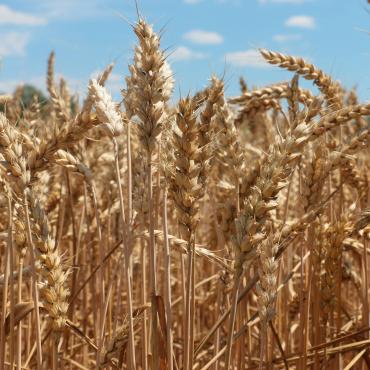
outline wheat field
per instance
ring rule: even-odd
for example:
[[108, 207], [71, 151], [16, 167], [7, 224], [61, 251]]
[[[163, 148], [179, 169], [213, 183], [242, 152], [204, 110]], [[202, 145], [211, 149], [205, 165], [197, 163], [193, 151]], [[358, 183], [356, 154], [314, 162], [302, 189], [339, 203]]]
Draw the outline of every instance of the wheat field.
[[[42, 101], [36, 94], [26, 104], [22, 85], [11, 95], [0, 95], [0, 191], [0, 296], [1, 302], [0, 369], [131, 369], [154, 370], [307, 369], [368, 369], [370, 365], [369, 311], [370, 195], [370, 104], [359, 104], [355, 89], [349, 90], [323, 71], [303, 59], [263, 49], [259, 53], [270, 64], [291, 72], [291, 80], [253, 89], [241, 77], [239, 96], [225, 96], [225, 78], [212, 75], [205, 89], [174, 98], [174, 76], [157, 32], [141, 17], [132, 26], [137, 42], [119, 100], [115, 102], [105, 86], [114, 65], [108, 65], [98, 78], [90, 81], [83, 101], [71, 93], [65, 80], [54, 77], [55, 53], [48, 58], [46, 81], [48, 97]], [[303, 79], [312, 82], [310, 91], [301, 87]]]

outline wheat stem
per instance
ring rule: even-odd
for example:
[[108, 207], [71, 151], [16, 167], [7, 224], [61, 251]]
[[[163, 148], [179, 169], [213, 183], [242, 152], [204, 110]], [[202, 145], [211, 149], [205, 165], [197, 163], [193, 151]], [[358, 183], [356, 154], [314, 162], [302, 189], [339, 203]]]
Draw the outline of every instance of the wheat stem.
[[43, 367], [42, 362], [42, 355], [41, 334], [41, 330], [39, 308], [39, 300], [38, 279], [36, 271], [36, 265], [35, 258], [33, 240], [32, 242], [31, 228], [29, 216], [29, 209], [26, 190], [23, 199], [24, 203], [27, 241], [30, 247], [29, 249], [30, 253], [31, 263], [31, 268], [33, 280], [33, 296], [35, 312], [36, 338], [37, 357], [36, 355], [38, 369], [42, 370]]

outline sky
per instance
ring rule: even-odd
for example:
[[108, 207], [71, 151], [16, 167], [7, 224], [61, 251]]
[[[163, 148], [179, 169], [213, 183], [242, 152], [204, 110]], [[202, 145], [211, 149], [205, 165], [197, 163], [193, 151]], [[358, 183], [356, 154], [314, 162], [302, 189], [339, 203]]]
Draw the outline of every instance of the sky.
[[[242, 75], [249, 86], [256, 87], [287, 80], [294, 76], [290, 73], [264, 63], [258, 52], [258, 48], [265, 48], [305, 58], [333, 76], [349, 89], [356, 85], [361, 101], [370, 101], [370, 6], [366, 0], [139, 0], [140, 13], [162, 34], [161, 43], [169, 57], [176, 82], [175, 96], [190, 94], [207, 85], [212, 74], [225, 78], [228, 96], [238, 95], [239, 90], [238, 79]], [[113, 61], [116, 65], [107, 88], [118, 99], [120, 89], [125, 87], [124, 78], [127, 74], [127, 66], [132, 60], [135, 37], [130, 26], [137, 18], [134, 0], [0, 0], [0, 92], [12, 92], [18, 83], [31, 83], [45, 91], [46, 62], [51, 49], [56, 52], [56, 74], [63, 77], [69, 82], [71, 90], [84, 96], [88, 80]]]

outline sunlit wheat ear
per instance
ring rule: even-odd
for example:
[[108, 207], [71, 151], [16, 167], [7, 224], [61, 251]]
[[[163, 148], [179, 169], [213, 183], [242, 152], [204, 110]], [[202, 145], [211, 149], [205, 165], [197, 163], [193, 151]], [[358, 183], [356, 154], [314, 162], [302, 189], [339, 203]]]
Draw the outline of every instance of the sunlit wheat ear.
[[331, 77], [310, 63], [301, 58], [289, 56], [284, 54], [263, 49], [262, 49], [260, 51], [261, 55], [265, 58], [268, 63], [277, 65], [282, 68], [288, 69], [289, 71], [293, 71], [301, 75], [308, 80], [313, 80], [325, 97], [328, 105], [332, 110], [336, 110], [342, 107], [343, 104], [341, 96], [341, 87], [337, 81], [333, 81]]
[[[79, 118], [83, 121], [86, 120], [87, 122], [89, 121], [92, 108], [93, 104], [93, 100], [91, 94], [88, 94], [83, 103], [83, 105], [81, 109], [81, 118]], [[111, 74], [114, 67], [114, 63], [112, 63], [108, 65], [107, 66], [102, 73], [98, 76], [96, 80], [99, 85], [104, 87]]]
[[129, 66], [130, 76], [126, 78], [127, 88], [122, 92], [127, 115], [129, 119], [135, 115], [139, 121], [139, 134], [142, 144], [148, 152], [153, 152], [158, 136], [162, 130], [162, 127], [166, 118], [165, 106], [170, 99], [173, 89], [174, 83], [172, 71], [167, 61], [164, 53], [160, 48], [160, 39], [151, 26], [142, 19], [139, 20], [134, 27], [134, 31], [138, 39], [138, 46], [135, 47], [135, 51], [133, 63]]
[[295, 98], [291, 99], [291, 88], [286, 82], [264, 88], [250, 91], [243, 94], [241, 96], [229, 99], [230, 104], [238, 104], [240, 108], [237, 118], [237, 123], [240, 125], [243, 121], [249, 117], [253, 117], [258, 112], [263, 112], [272, 109], [279, 110], [279, 103], [282, 99], [286, 99], [289, 102], [296, 101], [297, 106], [301, 103], [307, 106], [311, 105], [315, 98], [311, 91], [296, 86]]
[[99, 126], [105, 133], [108, 136], [112, 138], [120, 135], [123, 131], [123, 124], [121, 116], [118, 112], [116, 104], [113, 101], [111, 97], [104, 87], [100, 85], [97, 81], [93, 79], [90, 83], [89, 87], [90, 95], [94, 105], [96, 112], [98, 118], [101, 123]]
[[242, 104], [240, 103], [246, 104], [251, 101], [258, 99], [262, 99], [261, 100], [269, 98], [279, 98], [285, 94], [286, 95], [288, 84], [287, 82], [283, 82], [279, 83], [258, 89], [250, 90], [251, 91], [246, 91], [239, 96], [238, 97], [230, 98], [229, 101], [232, 104]]

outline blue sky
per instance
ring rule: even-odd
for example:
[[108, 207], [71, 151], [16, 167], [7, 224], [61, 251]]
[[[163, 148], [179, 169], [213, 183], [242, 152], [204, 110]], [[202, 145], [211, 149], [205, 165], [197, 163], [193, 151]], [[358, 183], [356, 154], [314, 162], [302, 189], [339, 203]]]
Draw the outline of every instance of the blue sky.
[[[365, 101], [370, 100], [370, 34], [370, 7], [365, 0], [140, 0], [140, 10], [148, 21], [154, 24], [157, 31], [163, 28], [162, 46], [168, 50], [176, 81], [176, 94], [191, 92], [206, 85], [211, 74], [225, 75], [228, 96], [239, 92], [238, 79], [242, 75], [250, 86], [259, 86], [289, 79], [292, 75], [275, 67], [266, 65], [258, 55], [257, 49], [262, 47], [304, 57], [330, 73], [348, 87], [357, 85], [360, 98]], [[68, 80], [72, 89], [83, 95], [89, 78], [114, 60], [117, 64], [108, 87], [116, 97], [123, 86], [128, 64], [131, 60], [135, 37], [126, 19], [134, 23], [136, 17], [134, 0], [8, 0], [0, 2], [0, 91], [10, 92], [18, 82], [30, 82], [44, 89], [45, 81], [46, 60], [51, 49], [56, 51], [56, 72]]]

